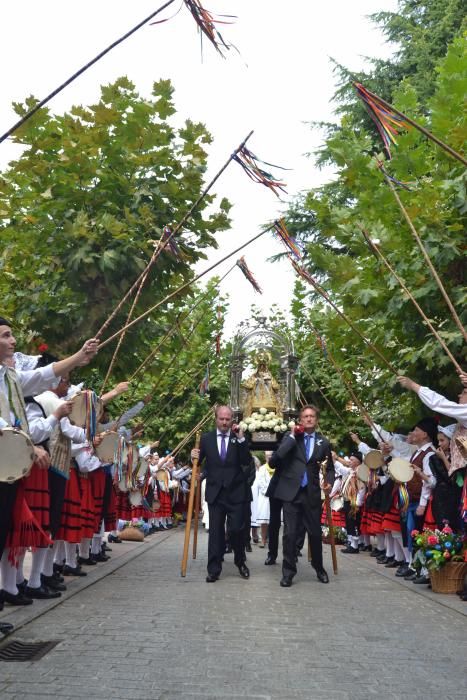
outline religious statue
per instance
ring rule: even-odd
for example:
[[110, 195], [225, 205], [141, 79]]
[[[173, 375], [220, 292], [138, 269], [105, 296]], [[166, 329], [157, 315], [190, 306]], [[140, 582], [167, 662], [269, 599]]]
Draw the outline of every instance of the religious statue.
[[257, 366], [256, 371], [249, 377], [241, 383], [243, 416], [248, 416], [261, 408], [265, 408], [270, 412], [274, 412], [280, 414], [282, 411], [281, 407], [280, 388], [278, 383], [272, 375], [269, 369], [269, 364], [271, 360], [270, 354], [264, 351], [259, 351], [256, 356]]

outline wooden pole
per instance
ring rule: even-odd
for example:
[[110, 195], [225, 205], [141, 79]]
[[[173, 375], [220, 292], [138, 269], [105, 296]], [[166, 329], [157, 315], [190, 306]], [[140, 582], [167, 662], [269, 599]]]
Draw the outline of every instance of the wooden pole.
[[230, 156], [226, 162], [216, 174], [187, 212], [178, 223], [168, 237], [157, 247], [145, 269], [124, 296], [98, 331], [96, 336], [98, 339], [125, 302], [134, 291], [140, 282], [144, 275], [147, 275], [154, 263], [173, 237], [177, 234], [219, 178], [240, 150], [242, 149], [253, 133], [252, 129], [246, 137]]
[[396, 189], [393, 183], [387, 175], [382, 171], [384, 176], [401, 211], [408, 225], [413, 236], [417, 243], [437, 285], [443, 296], [454, 320], [457, 326], [461, 332], [465, 341], [467, 341], [467, 331], [463, 326], [451, 300], [438, 274], [412, 221], [402, 202]]
[[209, 267], [191, 280], [181, 286], [145, 312], [105, 340], [100, 343], [97, 349], [101, 349], [132, 326], [138, 323], [149, 315], [162, 305], [166, 303], [178, 294], [193, 284], [215, 268], [266, 233], [272, 226], [265, 229], [255, 236]]
[[371, 239], [369, 235], [362, 226], [358, 225], [358, 227], [371, 249], [381, 260], [389, 271], [397, 281], [407, 296], [411, 301], [419, 313], [423, 320], [448, 356], [458, 372], [462, 372], [462, 369], [444, 341], [422, 309], [410, 291], [391, 265], [380, 249]]
[[447, 144], [442, 141], [424, 127], [409, 117], [404, 113], [396, 109], [394, 106], [366, 88], [365, 87], [366, 92], [373, 98], [381, 103], [385, 107], [389, 109], [402, 118], [408, 123], [422, 133], [429, 139], [435, 143], [460, 162], [465, 166], [467, 166], [467, 160], [460, 154]]
[[[187, 514], [187, 519], [185, 529], [185, 533], [183, 553], [181, 567], [181, 576], [185, 577], [186, 575], [191, 529], [196, 483], [198, 475], [198, 458], [194, 458], [192, 466], [192, 473], [189, 496], [189, 500]], [[195, 449], [199, 449], [201, 435], [199, 431], [196, 436], [195, 445]]]
[[[324, 493], [325, 507], [327, 520], [329, 531], [329, 535], [331, 550], [333, 569], [334, 574], [337, 575], [338, 571], [336, 549], [333, 526], [332, 521], [332, 514], [329, 494], [325, 490]], [[326, 476], [327, 460], [325, 460], [321, 463], [321, 467], [323, 479], [323, 483], [326, 483]]]

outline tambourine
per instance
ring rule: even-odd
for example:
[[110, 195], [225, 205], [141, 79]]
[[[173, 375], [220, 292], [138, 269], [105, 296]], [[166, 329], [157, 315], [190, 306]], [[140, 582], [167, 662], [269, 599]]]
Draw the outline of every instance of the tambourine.
[[357, 468], [356, 473], [357, 471], [357, 476], [360, 481], [366, 484], [368, 482], [370, 475], [370, 470], [369, 466], [365, 463], [363, 461]]
[[136, 490], [131, 490], [128, 497], [130, 503], [132, 507], [137, 507], [142, 505], [143, 501], [143, 496], [140, 490]]
[[408, 461], [401, 458], [394, 458], [388, 465], [388, 470], [389, 474], [394, 481], [398, 483], [407, 483], [413, 478], [414, 474], [414, 469], [412, 464]]
[[82, 428], [86, 428], [88, 419], [89, 407], [94, 401], [96, 405], [96, 417], [99, 418], [103, 410], [103, 404], [100, 398], [96, 396], [94, 392], [90, 390], [83, 390], [76, 393], [71, 399], [72, 409], [68, 417], [70, 422], [72, 424]]
[[114, 457], [119, 437], [117, 431], [105, 431], [99, 434], [101, 441], [99, 445], [95, 449], [96, 454], [101, 462], [109, 464], [114, 462]]
[[331, 510], [335, 511], [339, 511], [343, 509], [344, 507], [344, 501], [343, 496], [340, 495], [333, 497], [330, 502]]
[[35, 459], [34, 446], [29, 436], [24, 432], [18, 429], [11, 427], [7, 427], [0, 430], [0, 482], [12, 483], [28, 475], [31, 469]]
[[384, 460], [382, 452], [379, 450], [370, 450], [364, 457], [363, 462], [369, 469], [376, 470], [384, 465]]

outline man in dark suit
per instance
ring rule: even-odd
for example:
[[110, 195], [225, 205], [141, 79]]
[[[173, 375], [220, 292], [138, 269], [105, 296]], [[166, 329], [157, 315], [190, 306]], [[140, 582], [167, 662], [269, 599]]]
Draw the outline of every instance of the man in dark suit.
[[296, 558], [297, 537], [303, 524], [309, 536], [312, 553], [312, 565], [316, 571], [318, 579], [325, 584], [330, 581], [323, 565], [321, 530], [321, 493], [320, 478], [321, 462], [326, 461], [326, 479], [322, 486], [325, 491], [329, 491], [334, 481], [334, 468], [329, 441], [320, 433], [315, 431], [318, 421], [319, 411], [316, 407], [308, 405], [303, 407], [300, 412], [300, 423], [292, 432], [285, 435], [279, 447], [271, 457], [270, 463], [277, 471], [277, 481], [273, 496], [283, 502], [284, 533], [283, 538], [283, 559], [281, 587], [290, 587], [297, 571]]
[[244, 433], [233, 422], [233, 412], [229, 406], [219, 406], [216, 410], [216, 429], [201, 436], [200, 450], [192, 450], [192, 458], [199, 457], [200, 464], [204, 463], [203, 475], [206, 480], [205, 496], [209, 509], [208, 572], [206, 582], [214, 582], [220, 577], [225, 546], [225, 525], [226, 519], [231, 544], [234, 551], [234, 561], [242, 578], [249, 578], [249, 570], [246, 565], [245, 544], [243, 532], [246, 506], [250, 497], [248, 478], [254, 465]]

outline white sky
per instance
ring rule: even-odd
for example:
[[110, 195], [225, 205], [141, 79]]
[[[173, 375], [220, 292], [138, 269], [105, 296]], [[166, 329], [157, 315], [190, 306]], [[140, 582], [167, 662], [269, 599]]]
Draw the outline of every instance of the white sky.
[[[306, 122], [332, 120], [331, 98], [336, 87], [329, 56], [356, 72], [365, 65], [365, 56], [389, 56], [391, 49], [367, 18], [371, 12], [396, 9], [397, 0], [287, 0], [204, 0], [205, 8], [214, 12], [238, 15], [234, 25], [219, 26], [222, 34], [239, 48], [240, 56], [231, 51], [224, 61], [206, 41], [202, 59], [196, 25], [186, 8], [166, 24], [144, 27], [58, 95], [48, 106], [57, 112], [69, 109], [72, 104], [90, 104], [98, 98], [99, 86], [126, 74], [143, 94], [149, 94], [153, 80], [170, 78], [175, 86], [176, 120], [191, 119], [204, 122], [215, 139], [210, 149], [208, 178], [215, 173], [251, 128], [256, 130], [248, 145], [262, 159], [293, 169], [283, 174], [289, 195], [281, 203], [271, 191], [250, 181], [238, 164], [232, 162], [213, 190], [233, 202], [231, 230], [218, 235], [219, 248], [209, 253], [212, 263], [257, 233], [262, 224], [279, 215], [292, 195], [328, 180], [332, 173], [318, 171], [305, 153], [314, 151], [323, 141], [319, 131], [312, 132]], [[1, 92], [0, 133], [6, 131], [16, 120], [10, 104], [32, 94], [41, 99], [78, 68], [162, 4], [162, 0], [140, 0], [131, 4], [122, 0], [81, 0], [77, 4], [58, 0], [19, 0], [3, 4], [0, 37]], [[233, 271], [222, 285], [222, 291], [232, 299], [227, 324], [228, 334], [248, 315], [252, 301], [266, 310], [275, 302], [287, 309], [293, 286], [293, 274], [288, 262], [271, 264], [265, 259], [283, 248], [268, 234], [242, 252], [265, 294], [257, 295], [238, 269]], [[0, 145], [0, 168], [15, 155], [12, 145], [5, 142]], [[214, 272], [222, 275], [235, 260], [229, 260]], [[209, 264], [204, 262], [197, 267], [199, 272]], [[171, 7], [162, 16], [174, 14]]]

